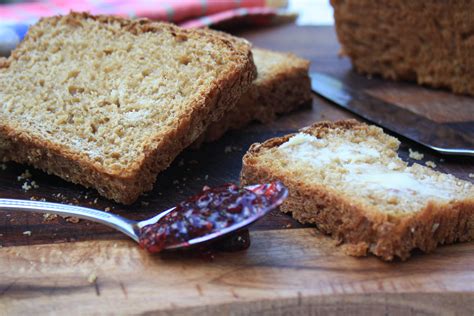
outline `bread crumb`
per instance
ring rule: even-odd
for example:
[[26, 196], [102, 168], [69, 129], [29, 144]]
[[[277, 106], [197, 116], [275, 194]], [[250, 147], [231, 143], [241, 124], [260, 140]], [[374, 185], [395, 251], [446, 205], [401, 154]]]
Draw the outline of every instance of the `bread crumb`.
[[25, 180], [31, 178], [32, 175], [31, 174], [27, 168], [21, 175], [17, 177], [17, 181], [20, 181]]
[[106, 212], [110, 212], [111, 210], [111, 208], [109, 207], [107, 207], [103, 210]]
[[440, 224], [438, 223], [434, 223], [432, 227], [432, 231], [433, 233], [439, 228]]
[[47, 213], [43, 214], [43, 217], [44, 221], [50, 221], [57, 218], [59, 216], [56, 214]]
[[24, 230], [23, 235], [31, 236], [32, 232], [31, 234], [31, 231], [25, 231]]
[[468, 177], [470, 178], [474, 178], [474, 173], [469, 173]]
[[204, 180], [208, 180], [209, 176], [206, 174], [204, 178]]
[[31, 184], [32, 187], [36, 189], [40, 187], [39, 186], [35, 181], [32, 181]]
[[416, 160], [422, 160], [424, 156], [425, 155], [417, 151], [413, 151], [410, 147], [409, 149], [409, 157]]
[[141, 201], [141, 205], [144, 206], [148, 206], [149, 204], [149, 202], [143, 201]]
[[0, 169], [2, 170], [6, 170], [7, 169], [7, 165], [3, 163], [1, 164], [0, 165]]
[[21, 188], [25, 191], [29, 191], [32, 187], [29, 183], [28, 185], [28, 182], [24, 182]]
[[91, 282], [91, 284], [96, 282], [97, 281], [97, 277], [95, 273], [91, 273], [88, 277], [88, 279], [87, 279], [90, 284]]
[[436, 168], [437, 164], [432, 161], [426, 161], [426, 166], [433, 168]]
[[76, 217], [68, 216], [69, 217], [65, 217], [65, 220], [68, 222], [76, 224], [80, 222], [80, 219]]

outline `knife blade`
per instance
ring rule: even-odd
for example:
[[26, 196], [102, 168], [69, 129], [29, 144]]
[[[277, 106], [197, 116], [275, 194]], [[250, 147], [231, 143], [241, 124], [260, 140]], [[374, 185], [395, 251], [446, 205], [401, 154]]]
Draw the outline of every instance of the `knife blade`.
[[[410, 111], [372, 96], [361, 90], [354, 89], [337, 79], [328, 75], [320, 73], [312, 72], [310, 76], [313, 91], [324, 98], [357, 115], [384, 128], [434, 150], [442, 154], [451, 155], [474, 156], [474, 139], [453, 129], [450, 127], [430, 120], [422, 116]], [[474, 122], [467, 122], [470, 126], [474, 126]]]

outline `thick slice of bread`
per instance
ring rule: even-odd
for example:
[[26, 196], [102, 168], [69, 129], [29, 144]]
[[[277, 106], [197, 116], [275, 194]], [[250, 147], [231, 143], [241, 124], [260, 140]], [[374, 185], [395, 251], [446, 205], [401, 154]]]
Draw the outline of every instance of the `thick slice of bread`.
[[30, 29], [25, 39], [8, 59], [2, 61], [0, 71], [0, 147], [6, 159], [29, 164], [73, 182], [95, 188], [104, 196], [126, 204], [131, 203], [143, 192], [151, 189], [158, 173], [167, 167], [180, 152], [202, 134], [210, 122], [219, 119], [225, 111], [232, 107], [256, 77], [256, 71], [248, 42], [217, 32], [202, 30], [185, 30], [168, 23], [154, 23], [147, 20], [130, 20], [114, 17], [73, 13], [69, 15], [43, 19]]
[[432, 251], [437, 245], [474, 239], [474, 187], [471, 183], [417, 164], [410, 166], [397, 156], [399, 141], [395, 138], [383, 133], [382, 129], [351, 120], [332, 123], [322, 122], [302, 130], [298, 133], [268, 140], [262, 144], [253, 144], [243, 159], [242, 180], [243, 184], [259, 183], [277, 179], [289, 187], [289, 197], [282, 207], [282, 211], [291, 213], [299, 222], [316, 224], [319, 229], [346, 244], [346, 248], [352, 255], [364, 255], [370, 252], [386, 260], [391, 260], [395, 257], [408, 258], [412, 249], [418, 248], [426, 252]]
[[231, 129], [239, 129], [254, 121], [258, 121], [263, 123], [267, 123], [275, 119], [277, 114], [283, 114], [291, 111], [303, 105], [308, 104], [311, 100], [311, 90], [310, 81], [308, 73], [309, 67], [309, 61], [298, 57], [292, 54], [275, 52], [263, 49], [253, 48], [252, 50], [255, 64], [257, 68], [258, 74], [257, 78], [247, 92], [243, 94], [236, 107], [226, 113], [222, 119], [211, 124], [200, 138], [200, 141], [205, 141], [210, 142], [218, 139], [227, 131]]
[[352, 63], [358, 72], [369, 74], [378, 74], [390, 79], [413, 80], [419, 83], [435, 87], [446, 87], [457, 93], [474, 94], [474, 21], [473, 13], [474, 1], [404, 0], [330, 0], [334, 10], [337, 34], [342, 46], [342, 52], [351, 58]]

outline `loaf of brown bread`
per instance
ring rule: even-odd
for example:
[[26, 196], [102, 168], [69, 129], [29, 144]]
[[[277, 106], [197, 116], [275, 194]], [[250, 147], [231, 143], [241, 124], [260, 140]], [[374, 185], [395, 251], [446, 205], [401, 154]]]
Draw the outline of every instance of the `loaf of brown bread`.
[[133, 203], [142, 192], [151, 189], [158, 173], [168, 167], [175, 157], [205, 131], [210, 121], [216, 121], [235, 104], [257, 75], [248, 42], [217, 32], [202, 30], [186, 30], [167, 23], [154, 23], [147, 20], [129, 20], [116, 17], [72, 13], [68, 15], [43, 19], [30, 28], [25, 39], [13, 52], [10, 57], [0, 62], [0, 149], [3, 159], [26, 163], [73, 182], [97, 189], [101, 195], [122, 203]]
[[297, 133], [269, 140], [261, 144], [253, 144], [244, 157], [241, 178], [243, 184], [261, 183], [274, 180], [281, 180], [289, 188], [289, 197], [281, 207], [281, 211], [291, 213], [294, 218], [303, 223], [315, 224], [320, 230], [339, 240], [350, 254], [359, 256], [372, 253], [387, 261], [396, 258], [407, 259], [413, 249], [418, 248], [426, 252], [432, 251], [437, 245], [474, 239], [474, 184], [417, 164], [410, 166], [398, 157], [397, 152], [400, 142], [395, 138], [384, 133], [382, 129], [352, 120], [347, 121], [318, 123]]
[[446, 87], [457, 93], [474, 95], [474, 1], [449, 1], [427, 0], [422, 1], [404, 0], [380, 0], [376, 1], [366, 0], [330, 0], [334, 10], [337, 34], [342, 45], [342, 52], [351, 58], [353, 65], [357, 71], [366, 74], [377, 74], [389, 79], [410, 80], [434, 87]]
[[254, 120], [263, 123], [267, 123], [275, 119], [278, 114], [283, 114], [296, 109], [306, 104], [310, 104], [311, 98], [311, 92], [310, 79], [308, 74], [309, 66], [309, 61], [289, 53], [283, 53], [257, 48], [252, 49], [255, 64], [257, 68], [258, 76], [246, 93], [244, 93], [237, 104], [232, 110], [227, 112], [222, 119], [210, 125], [199, 140], [210, 142], [218, 139], [227, 131], [233, 129], [239, 129], [247, 125]]

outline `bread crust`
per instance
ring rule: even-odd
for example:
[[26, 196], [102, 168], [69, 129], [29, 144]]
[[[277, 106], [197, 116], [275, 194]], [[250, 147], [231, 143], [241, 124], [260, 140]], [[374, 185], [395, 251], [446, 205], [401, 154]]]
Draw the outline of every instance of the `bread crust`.
[[[202, 142], [211, 142], [220, 138], [229, 130], [238, 129], [242, 128], [254, 120], [263, 123], [268, 123], [276, 119], [277, 115], [287, 113], [305, 105], [310, 105], [312, 96], [311, 92], [310, 79], [308, 73], [310, 63], [309, 61], [298, 57], [290, 53], [278, 53], [263, 49], [257, 48], [253, 49], [254, 54], [260, 54], [271, 60], [277, 53], [279, 58], [284, 58], [284, 62], [281, 63], [269, 73], [258, 77], [258, 78], [242, 96], [236, 106], [231, 110], [227, 111], [222, 119], [209, 125], [206, 131], [198, 140], [196, 145]], [[259, 66], [257, 62], [257, 72]]]
[[[131, 20], [109, 16], [93, 16], [86, 13], [72, 13], [67, 16], [60, 16], [42, 19], [39, 23], [56, 23], [60, 21], [75, 25], [79, 25], [83, 19], [93, 19], [105, 24], [112, 23], [120, 23], [123, 30], [138, 34], [144, 32], [154, 32], [169, 31], [175, 36], [198, 36], [211, 41], [217, 41], [233, 49], [234, 54], [239, 56], [240, 63], [224, 74], [198, 98], [194, 100], [190, 111], [177, 122], [174, 128], [158, 135], [149, 141], [141, 160], [135, 162], [126, 170], [111, 170], [93, 161], [83, 153], [78, 152], [21, 131], [18, 131], [7, 122], [0, 124], [0, 145], [2, 143], [4, 159], [29, 164], [51, 174], [57, 175], [69, 181], [97, 189], [100, 194], [108, 198], [124, 204], [131, 204], [144, 192], [152, 189], [158, 173], [167, 168], [178, 154], [195, 140], [206, 128], [211, 121], [220, 119], [226, 110], [235, 106], [240, 96], [250, 85], [256, 76], [256, 71], [249, 43], [235, 38], [204, 30], [188, 30], [179, 28], [171, 24], [158, 22], [152, 22], [145, 19], [137, 20]], [[8, 63], [23, 53], [20, 44], [18, 48], [13, 52], [9, 60], [3, 63], [2, 67], [8, 67]], [[29, 32], [24, 41], [34, 40]]]
[[[271, 148], [277, 147], [288, 140], [294, 134], [271, 139], [261, 144], [253, 144], [243, 158], [243, 166], [241, 174], [241, 183], [245, 185], [275, 180], [281, 180], [289, 189], [289, 198], [282, 204], [281, 211], [292, 214], [294, 218], [303, 223], [314, 224], [323, 232], [330, 235], [341, 243], [349, 255], [362, 256], [372, 253], [384, 260], [390, 261], [397, 257], [403, 260], [409, 259], [412, 249], [420, 249], [425, 252], [432, 252], [438, 245], [474, 240], [474, 198], [446, 203], [429, 202], [424, 209], [414, 214], [391, 215], [377, 211], [374, 207], [362, 205], [332, 189], [322, 186], [310, 186], [284, 173], [278, 174], [259, 165], [257, 160], [260, 153]], [[337, 128], [344, 129], [367, 129], [368, 125], [352, 120], [347, 120], [336, 122], [319, 122], [301, 131], [321, 137], [331, 129]]]

